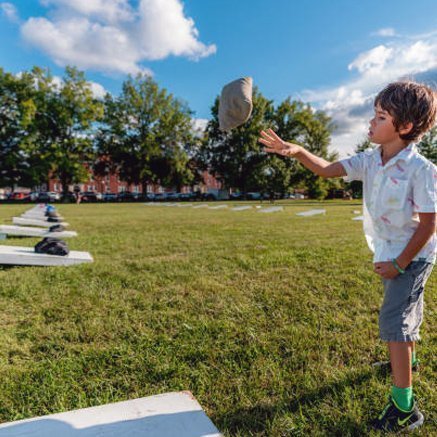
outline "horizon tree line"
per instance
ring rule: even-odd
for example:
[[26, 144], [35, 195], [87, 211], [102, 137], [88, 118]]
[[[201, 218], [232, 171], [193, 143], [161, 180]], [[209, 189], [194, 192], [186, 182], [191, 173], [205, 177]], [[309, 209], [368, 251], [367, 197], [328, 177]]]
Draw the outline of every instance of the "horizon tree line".
[[[99, 176], [118, 173], [121, 179], [130, 184], [141, 185], [145, 193], [147, 184], [159, 184], [165, 187], [195, 186], [202, 180], [201, 172], [206, 170], [217, 178], [227, 188], [243, 192], [286, 193], [292, 188], [306, 189], [311, 197], [319, 199], [325, 198], [329, 190], [348, 187], [342, 180], [327, 181], [314, 175], [294, 160], [266, 154], [257, 140], [261, 129], [272, 127], [282, 137], [306, 147], [312, 152], [328, 160], [337, 160], [337, 154], [328, 151], [334, 126], [325, 112], [314, 110], [309, 104], [288, 98], [276, 106], [255, 87], [253, 94], [253, 112], [248, 122], [229, 133], [220, 131], [218, 121], [219, 96], [212, 104], [211, 117], [204, 131], [199, 134], [193, 126], [193, 112], [186, 103], [174, 96], [148, 75], [127, 76], [118, 95], [107, 94], [101, 99], [95, 97], [84, 73], [73, 67], [66, 67], [62, 81], [55, 79], [47, 68], [34, 67], [31, 71], [15, 75], [0, 68], [0, 186], [37, 186], [47, 182], [49, 176], [59, 179], [65, 194], [69, 186], [87, 180], [89, 167]], [[419, 144], [422, 153], [435, 163], [437, 162], [437, 128], [433, 128]], [[357, 146], [357, 152], [371, 143], [365, 141]]]

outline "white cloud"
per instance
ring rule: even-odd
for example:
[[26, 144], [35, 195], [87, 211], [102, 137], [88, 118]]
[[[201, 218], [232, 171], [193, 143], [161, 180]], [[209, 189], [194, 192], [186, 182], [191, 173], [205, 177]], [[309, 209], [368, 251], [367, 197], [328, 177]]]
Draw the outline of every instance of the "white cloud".
[[103, 72], [128, 73], [151, 72], [141, 66], [142, 61], [162, 59], [171, 55], [184, 56], [195, 59], [211, 55], [216, 49], [215, 45], [206, 45], [199, 41], [198, 32], [192, 19], [185, 16], [181, 0], [140, 0], [138, 7], [135, 11], [127, 0], [41, 0], [41, 4], [49, 9], [49, 17], [32, 17], [22, 25], [21, 32], [25, 41], [43, 51], [59, 65], [63, 66], [71, 64], [83, 69], [92, 69]]
[[3, 15], [9, 20], [13, 22], [18, 22], [19, 20], [18, 13], [16, 8], [13, 4], [6, 2], [2, 2], [4, 3], [0, 3], [0, 10]]
[[204, 132], [209, 121], [208, 119], [193, 118], [192, 121], [192, 125], [193, 129], [196, 133], [198, 136], [202, 136], [203, 132]]
[[384, 37], [392, 37], [396, 36], [396, 32], [394, 28], [381, 28], [372, 34], [372, 35]]
[[380, 45], [366, 52], [359, 55], [348, 67], [349, 70], [357, 69], [361, 73], [379, 73], [384, 67], [388, 60], [390, 59], [394, 49], [384, 46], [385, 45]]
[[368, 123], [373, 111], [373, 101], [376, 94], [388, 83], [401, 79], [426, 80], [437, 84], [437, 36], [434, 32], [427, 35], [422, 35], [422, 39], [417, 39], [412, 36], [390, 41], [384, 45], [379, 45], [365, 52], [361, 53], [349, 64], [348, 69], [354, 77], [348, 81], [336, 87], [316, 90], [307, 90], [302, 93], [304, 100], [309, 101], [318, 108], [326, 111], [332, 118], [334, 123], [337, 127], [333, 135], [332, 148], [340, 153], [342, 157], [352, 153], [358, 143], [365, 139], [368, 128]]
[[90, 81], [88, 82], [91, 90], [95, 98], [99, 99], [103, 99], [107, 93], [106, 89], [100, 84], [92, 81]]
[[48, 7], [53, 6], [58, 8], [58, 15], [63, 13], [67, 14], [72, 11], [84, 16], [112, 23], [124, 21], [133, 21], [135, 17], [135, 12], [130, 5], [128, 0], [45, 0], [41, 0], [41, 5]]

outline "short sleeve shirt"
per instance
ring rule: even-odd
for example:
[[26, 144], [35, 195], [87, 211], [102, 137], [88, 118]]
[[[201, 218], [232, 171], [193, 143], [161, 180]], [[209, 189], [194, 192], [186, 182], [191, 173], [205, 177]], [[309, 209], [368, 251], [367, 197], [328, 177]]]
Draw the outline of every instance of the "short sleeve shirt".
[[[437, 167], [423, 156], [418, 153], [417, 148], [414, 144], [410, 144], [386, 163], [382, 164], [380, 148], [366, 150], [347, 159], [340, 161], [347, 174], [347, 180], [359, 180], [363, 182], [363, 210], [364, 218], [363, 223], [366, 239], [370, 248], [374, 253], [374, 262], [388, 261], [399, 256], [415, 232], [419, 224], [419, 218], [418, 213], [437, 213]], [[437, 238], [435, 233], [414, 259], [435, 263], [437, 250]]]

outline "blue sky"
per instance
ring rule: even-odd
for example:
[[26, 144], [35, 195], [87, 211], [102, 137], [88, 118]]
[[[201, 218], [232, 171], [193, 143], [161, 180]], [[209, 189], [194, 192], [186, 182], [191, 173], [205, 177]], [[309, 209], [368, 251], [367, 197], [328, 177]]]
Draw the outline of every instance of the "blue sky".
[[104, 90], [117, 94], [127, 74], [142, 71], [151, 73], [160, 85], [188, 103], [197, 119], [204, 120], [210, 116], [210, 107], [224, 84], [241, 76], [252, 76], [263, 95], [279, 103], [289, 96], [307, 101], [330, 114], [337, 126], [331, 147], [343, 156], [349, 154], [364, 137], [374, 95], [384, 84], [402, 77], [416, 78], [437, 84], [437, 2], [433, 0], [348, 1], [344, 0], [126, 0], [0, 0], [0, 66], [6, 70], [17, 73], [36, 65], [49, 67], [54, 75], [61, 76], [65, 65], [76, 65], [85, 72], [98, 94]]

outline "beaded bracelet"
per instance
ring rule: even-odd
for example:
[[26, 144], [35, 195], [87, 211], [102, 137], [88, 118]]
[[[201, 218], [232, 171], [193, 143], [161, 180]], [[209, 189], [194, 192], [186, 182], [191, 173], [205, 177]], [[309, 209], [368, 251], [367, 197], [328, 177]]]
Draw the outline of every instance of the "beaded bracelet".
[[402, 269], [398, 264], [396, 260], [397, 259], [392, 259], [392, 263], [396, 269], [400, 274], [404, 274], [405, 272], [406, 271]]

